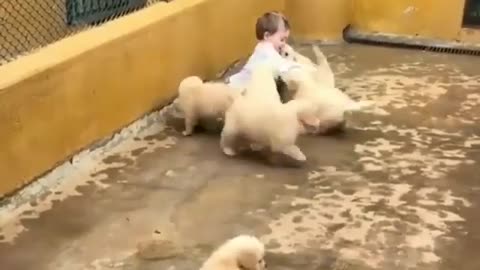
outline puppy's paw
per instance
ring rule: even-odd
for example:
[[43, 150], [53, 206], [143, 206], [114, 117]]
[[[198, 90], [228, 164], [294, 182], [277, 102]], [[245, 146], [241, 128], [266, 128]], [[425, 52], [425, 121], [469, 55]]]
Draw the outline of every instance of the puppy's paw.
[[227, 147], [222, 149], [224, 154], [228, 156], [235, 156], [236, 154], [236, 152], [231, 148]]
[[297, 161], [302, 162], [306, 161], [307, 159], [303, 152], [295, 145], [291, 145], [293, 146], [286, 147], [282, 152], [286, 155]]
[[297, 161], [301, 162], [305, 162], [307, 160], [306, 156], [302, 153], [298, 153], [300, 154], [292, 155], [291, 156], [292, 158]]
[[188, 131], [186, 130], [181, 133], [185, 136], [189, 136], [192, 135], [193, 132], [192, 131]]

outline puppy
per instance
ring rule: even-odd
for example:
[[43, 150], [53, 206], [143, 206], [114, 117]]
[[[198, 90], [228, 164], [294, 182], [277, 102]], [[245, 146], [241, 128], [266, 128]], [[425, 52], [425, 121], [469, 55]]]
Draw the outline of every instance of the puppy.
[[294, 50], [292, 47], [287, 44], [284, 47], [281, 52], [281, 55], [285, 58], [298, 63], [310, 70], [313, 69], [312, 74], [316, 81], [329, 87], [335, 87], [335, 81], [333, 72], [325, 56], [321, 51], [318, 46], [312, 44], [312, 49], [316, 57], [316, 65], [313, 61]]
[[256, 237], [248, 235], [239, 235], [229, 240], [216, 249], [211, 255], [203, 264], [199, 270], [266, 270], [267, 266], [264, 258], [265, 254], [265, 247]]
[[302, 65], [303, 66], [315, 66], [311, 59], [308, 58], [299, 53], [295, 50], [290, 46], [290, 45], [286, 44], [285, 45], [280, 52], [281, 56], [285, 58], [298, 63]]
[[223, 118], [226, 111], [230, 106], [235, 98], [241, 95], [241, 90], [230, 88], [227, 84], [219, 82], [203, 82], [198, 76], [190, 76], [181, 81], [178, 89], [179, 97], [178, 95], [179, 108], [184, 112], [185, 126], [185, 130], [183, 131], [183, 135], [188, 136], [192, 134], [195, 127], [200, 119], [207, 118]]
[[357, 102], [349, 98], [348, 96], [338, 89], [320, 83], [312, 78], [309, 73], [301, 69], [295, 69], [287, 73], [283, 78], [289, 87], [296, 90], [293, 96], [293, 100], [307, 100], [313, 103], [316, 109], [313, 114], [317, 119], [319, 124], [314, 132], [317, 134], [323, 134], [328, 132], [329, 130], [344, 126], [345, 122], [345, 113], [355, 111], [361, 110], [370, 105], [370, 103], [362, 102]]
[[269, 62], [259, 64], [252, 72], [250, 80], [245, 91], [244, 95], [250, 99], [260, 99], [267, 102], [274, 104], [281, 104], [281, 98], [279, 93], [277, 90], [277, 85], [274, 78], [275, 74], [273, 65]]
[[[335, 81], [333, 72], [325, 56], [321, 51], [318, 46], [312, 44], [312, 49], [316, 57], [317, 64], [315, 64], [308, 58], [295, 51], [292, 47], [287, 44], [283, 49], [281, 53], [283, 57], [299, 63], [303, 66], [314, 66], [316, 71], [313, 76], [316, 86], [302, 87], [302, 91], [312, 90], [316, 92], [315, 88], [324, 90], [328, 96], [331, 102], [335, 103], [342, 107], [344, 105], [345, 112], [362, 110], [372, 106], [374, 102], [368, 101], [363, 101], [357, 102], [353, 100], [341, 90], [335, 87]], [[282, 78], [285, 81], [291, 80], [286, 85], [296, 92], [298, 87], [298, 80], [305, 82], [305, 78], [302, 79], [298, 72], [292, 75], [296, 76], [297, 83], [292, 84], [292, 76], [286, 79]], [[313, 81], [310, 85], [314, 84]]]
[[286, 103], [282, 103], [275, 87], [274, 74], [272, 68], [265, 65], [260, 65], [252, 71], [252, 79], [245, 91], [244, 95], [237, 98], [225, 114], [225, 121], [221, 136], [220, 146], [226, 155], [232, 156], [236, 155], [235, 147], [235, 142], [240, 138], [245, 139], [255, 144], [269, 147], [272, 152], [284, 154], [292, 158], [297, 161], [305, 161], [306, 157], [296, 144], [296, 140], [298, 135], [306, 132], [306, 127], [314, 126], [318, 126], [318, 119], [312, 116], [315, 112], [315, 104], [307, 100], [292, 100]]

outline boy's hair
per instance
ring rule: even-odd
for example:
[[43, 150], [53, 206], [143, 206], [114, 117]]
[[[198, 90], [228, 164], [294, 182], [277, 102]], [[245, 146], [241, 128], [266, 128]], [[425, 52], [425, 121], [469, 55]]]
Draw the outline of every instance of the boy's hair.
[[257, 19], [256, 24], [256, 36], [257, 40], [263, 40], [265, 33], [275, 34], [279, 29], [282, 22], [286, 30], [290, 30], [290, 25], [287, 18], [281, 13], [276, 11], [272, 11], [263, 14], [262, 16]]

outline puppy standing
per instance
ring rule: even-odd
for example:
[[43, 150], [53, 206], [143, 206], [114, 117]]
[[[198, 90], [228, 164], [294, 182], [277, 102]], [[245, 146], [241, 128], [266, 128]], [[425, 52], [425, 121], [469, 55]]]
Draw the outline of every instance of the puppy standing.
[[305, 132], [304, 124], [314, 126], [318, 125], [317, 119], [311, 117], [315, 110], [314, 104], [306, 100], [293, 100], [286, 103], [281, 103], [280, 98], [275, 85], [273, 69], [269, 64], [263, 64], [253, 69], [251, 80], [244, 95], [236, 99], [226, 113], [224, 127], [222, 131], [220, 144], [223, 151], [226, 155], [232, 156], [236, 154], [234, 147], [236, 139], [241, 137], [264, 146], [269, 146], [272, 152], [283, 153], [298, 161], [305, 161], [306, 157], [296, 145], [296, 140], [298, 135]]
[[264, 259], [265, 253], [265, 249], [263, 244], [256, 237], [248, 235], [239, 235], [229, 240], [216, 249], [211, 255], [203, 264], [199, 270], [266, 270], [267, 266]]
[[269, 61], [265, 63], [259, 64], [252, 71], [250, 80], [245, 91], [244, 96], [250, 99], [254, 100], [258, 99], [272, 104], [281, 104], [279, 92], [276, 89], [276, 84], [274, 78], [274, 68]]
[[178, 99], [180, 108], [183, 111], [185, 120], [185, 128], [183, 135], [187, 136], [192, 134], [195, 127], [200, 119], [207, 118], [223, 118], [226, 111], [230, 106], [235, 98], [241, 95], [241, 91], [234, 89], [223, 83], [217, 82], [208, 82], [204, 83], [198, 76], [191, 76], [186, 78], [180, 83], [178, 91], [179, 95]]

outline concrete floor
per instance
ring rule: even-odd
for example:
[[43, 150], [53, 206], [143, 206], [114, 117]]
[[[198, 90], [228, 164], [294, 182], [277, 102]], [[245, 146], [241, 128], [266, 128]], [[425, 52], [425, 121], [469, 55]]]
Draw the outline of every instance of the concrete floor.
[[[480, 270], [480, 257], [476, 256], [480, 247], [480, 125], [480, 93], [479, 58], [354, 45], [324, 47], [337, 75], [339, 84], [355, 99], [374, 99], [378, 105], [378, 109], [350, 116], [347, 133], [326, 137], [302, 137], [299, 144], [308, 156], [308, 163], [302, 168], [284, 168], [272, 166], [253, 158], [226, 158], [218, 148], [219, 135], [203, 133], [187, 138], [180, 137], [178, 130], [167, 128], [158, 121], [118, 143], [107, 144], [102, 150], [79, 156], [64, 168], [57, 169], [52, 177], [22, 193], [23, 199], [15, 199], [0, 210], [0, 265], [2, 270], [83, 269], [196, 269], [217, 244], [238, 233], [254, 233], [266, 243], [269, 251], [267, 259], [272, 270], [303, 269], [449, 269]], [[141, 260], [132, 255], [138, 242], [155, 234], [173, 240], [180, 249], [178, 256], [158, 261]]]

